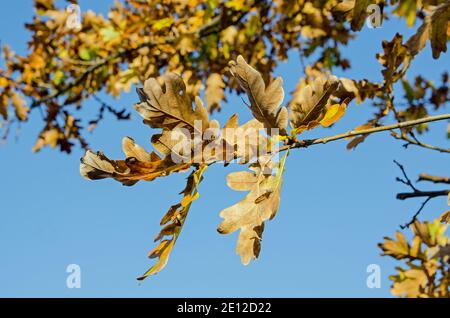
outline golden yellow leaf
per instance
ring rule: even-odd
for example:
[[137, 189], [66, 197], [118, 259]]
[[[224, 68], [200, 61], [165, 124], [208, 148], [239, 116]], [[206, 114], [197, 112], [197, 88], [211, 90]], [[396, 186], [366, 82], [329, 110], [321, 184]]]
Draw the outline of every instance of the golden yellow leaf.
[[9, 82], [8, 79], [7, 79], [4, 77], [0, 76], [0, 87], [4, 87], [8, 86]]
[[199, 193], [197, 192], [193, 195], [186, 195], [181, 201], [181, 205], [184, 207], [186, 207], [194, 201], [198, 199], [199, 195]]
[[[186, 187], [181, 192], [184, 196], [180, 203], [171, 206], [161, 221], [161, 225], [165, 225], [155, 239], [155, 241], [161, 241], [149, 254], [149, 258], [158, 258], [157, 262], [141, 276], [136, 279], [143, 280], [149, 276], [157, 273], [163, 269], [167, 264], [171, 251], [179, 236], [189, 211], [190, 203], [194, 200], [198, 198], [199, 194], [197, 188], [202, 179], [202, 176], [207, 166], [202, 166], [197, 170], [192, 172], [187, 179]], [[162, 239], [165, 237], [169, 237], [169, 239]]]
[[341, 103], [339, 104], [335, 104], [328, 108], [323, 118], [320, 122], [321, 125], [325, 127], [329, 127], [330, 126], [339, 120], [345, 113], [347, 107], [347, 103]]
[[32, 68], [37, 69], [41, 69], [45, 67], [45, 60], [38, 54], [40, 53], [34, 53], [29, 56], [29, 64]]

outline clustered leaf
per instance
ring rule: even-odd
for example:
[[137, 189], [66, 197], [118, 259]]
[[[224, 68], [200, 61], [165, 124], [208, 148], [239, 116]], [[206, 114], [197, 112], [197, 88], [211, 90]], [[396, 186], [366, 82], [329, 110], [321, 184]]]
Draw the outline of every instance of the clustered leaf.
[[305, 130], [309, 130], [314, 128], [319, 125], [326, 127], [330, 126], [342, 117], [345, 112], [349, 98], [341, 103], [332, 104], [332, 94], [337, 92], [339, 85], [339, 81], [337, 77], [333, 76], [329, 77], [322, 76], [315, 79], [308, 85], [304, 86], [303, 81], [298, 85], [293, 98], [289, 105], [291, 112], [291, 122], [296, 134], [300, 133]]
[[[340, 1], [293, 1], [283, 0], [270, 2], [260, 1], [206, 1], [196, 0], [184, 1], [130, 0], [115, 2], [105, 15], [81, 8], [80, 28], [73, 28], [66, 26], [73, 18], [65, 7], [52, 0], [34, 0], [35, 15], [25, 26], [30, 31], [29, 52], [21, 55], [4, 46], [4, 66], [0, 70], [0, 114], [2, 121], [11, 125], [9, 120], [26, 121], [30, 111], [42, 110], [44, 114], [39, 144], [33, 149], [37, 151], [45, 146], [58, 146], [63, 152], [70, 152], [75, 142], [85, 148], [89, 147], [82, 133], [92, 128], [91, 121], [99, 122], [102, 116], [96, 116], [99, 120], [86, 120], [75, 111], [98, 92], [105, 92], [114, 97], [130, 90], [131, 86], [142, 83], [149, 78], [162, 76], [161, 70], [183, 74], [187, 83], [187, 91], [194, 96], [200, 95], [206, 80], [206, 103], [209, 111], [218, 110], [225, 97], [222, 91], [225, 86], [235, 88], [236, 84], [233, 77], [227, 74], [229, 60], [237, 57], [240, 52], [246, 52], [247, 60], [252, 61], [266, 81], [280, 60], [286, 59], [288, 50], [298, 50], [318, 60], [325, 59], [333, 49], [333, 56], [340, 56], [340, 46], [351, 40], [351, 29], [344, 22], [335, 20], [329, 11]], [[65, 112], [76, 120], [71, 132], [64, 130], [65, 123], [60, 121]], [[332, 64], [338, 67], [348, 67], [349, 63], [347, 59], [336, 59]], [[112, 106], [107, 109], [112, 114], [121, 112]], [[127, 120], [128, 116], [113, 116], [120, 120]], [[322, 70], [330, 65], [322, 65]]]
[[398, 274], [390, 277], [393, 282], [391, 291], [394, 295], [402, 297], [450, 297], [450, 240], [445, 234], [447, 226], [439, 223], [439, 219], [432, 222], [420, 222], [416, 220], [412, 225], [412, 231], [414, 235], [410, 245], [403, 233], [399, 232], [396, 233], [396, 239], [385, 237], [384, 242], [379, 244], [383, 254], [405, 262], [406, 268], [396, 267]]
[[428, 39], [431, 43], [432, 53], [434, 59], [439, 58], [441, 52], [446, 52], [447, 50], [448, 24], [450, 20], [450, 4], [447, 0], [446, 2], [439, 4], [430, 15], [426, 16], [423, 23], [415, 34], [408, 40], [406, 44], [410, 50], [411, 54], [415, 55], [424, 48]]

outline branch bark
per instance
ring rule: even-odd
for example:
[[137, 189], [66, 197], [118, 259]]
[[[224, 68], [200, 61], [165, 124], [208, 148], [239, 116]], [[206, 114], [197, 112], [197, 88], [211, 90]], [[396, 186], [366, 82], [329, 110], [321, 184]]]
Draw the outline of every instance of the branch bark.
[[424, 123], [450, 119], [450, 112], [449, 114], [445, 114], [433, 116], [430, 116], [414, 120], [406, 121], [394, 124], [376, 127], [368, 129], [355, 131], [353, 130], [348, 132], [326, 137], [319, 138], [315, 139], [305, 140], [298, 140], [292, 143], [279, 148], [278, 152], [285, 151], [289, 149], [300, 148], [304, 148], [308, 147], [312, 145], [323, 144], [330, 142], [352, 137], [358, 136], [367, 135], [374, 133], [385, 131], [389, 131], [417, 125]]
[[395, 197], [400, 200], [404, 200], [409, 198], [422, 197], [427, 197], [432, 198], [440, 196], [447, 196], [450, 192], [450, 190], [446, 190], [428, 191], [422, 191], [418, 190], [414, 192], [398, 193]]
[[416, 181], [429, 181], [435, 183], [441, 183], [450, 184], [450, 177], [446, 177], [430, 175], [431, 174], [422, 173], [421, 175], [420, 173], [418, 180]]

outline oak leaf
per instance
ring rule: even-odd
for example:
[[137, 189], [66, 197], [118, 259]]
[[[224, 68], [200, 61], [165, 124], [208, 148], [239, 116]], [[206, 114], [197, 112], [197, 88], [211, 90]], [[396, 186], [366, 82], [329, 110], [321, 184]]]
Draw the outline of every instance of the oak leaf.
[[292, 125], [296, 133], [301, 133], [302, 131], [312, 129], [321, 124], [326, 127], [331, 125], [336, 121], [344, 114], [348, 101], [338, 104], [331, 105], [331, 96], [339, 88], [339, 80], [334, 75], [328, 78], [324, 76], [319, 76], [308, 85], [304, 86], [299, 86], [294, 93], [293, 98], [289, 105], [291, 112], [290, 116]]
[[259, 255], [261, 247], [261, 240], [265, 221], [273, 219], [279, 209], [280, 201], [280, 195], [284, 165], [287, 153], [282, 159], [278, 166], [276, 176], [264, 174], [272, 163], [265, 158], [250, 166], [252, 172], [247, 171], [230, 173], [227, 177], [227, 185], [232, 189], [238, 191], [249, 191], [246, 197], [236, 204], [221, 211], [220, 215], [224, 220], [218, 227], [218, 232], [222, 234], [228, 234], [240, 230], [236, 248], [236, 252], [240, 255], [242, 264], [247, 265], [252, 259], [256, 259]]
[[377, 54], [376, 56], [378, 60], [384, 67], [382, 72], [384, 79], [384, 83], [385, 87], [389, 93], [392, 92], [392, 85], [401, 78], [402, 78], [409, 67], [412, 57], [409, 50], [407, 46], [403, 44], [403, 36], [397, 33], [391, 41], [384, 40], [382, 43], [383, 50], [383, 54]]
[[163, 227], [160, 232], [155, 238], [155, 242], [159, 240], [159, 244], [148, 254], [148, 258], [158, 258], [157, 262], [141, 276], [136, 279], [142, 280], [161, 271], [167, 264], [170, 254], [181, 232], [183, 226], [188, 214], [192, 201], [198, 198], [199, 194], [197, 188], [203, 177], [202, 176], [207, 166], [203, 166], [189, 174], [185, 188], [179, 193], [184, 195], [180, 203], [171, 206], [160, 222]]
[[441, 53], [447, 51], [448, 24], [450, 20], [450, 3], [448, 1], [437, 6], [433, 11], [431, 15], [425, 17], [424, 21], [415, 34], [407, 41], [406, 45], [409, 49], [412, 55], [415, 55], [425, 47], [427, 40], [430, 40], [431, 44], [433, 58], [438, 59]]
[[[161, 128], [167, 130], [172, 130], [175, 128], [186, 128], [193, 132], [195, 131], [200, 132], [209, 126], [209, 119], [207, 111], [199, 97], [195, 97], [195, 109], [193, 109], [192, 101], [186, 90], [186, 86], [181, 76], [173, 73], [165, 74], [161, 79], [161, 85], [156, 78], [151, 78], [145, 81], [143, 88], [137, 88], [137, 92], [140, 98], [141, 102], [133, 106], [140, 114], [144, 118], [144, 122], [153, 128]], [[199, 125], [195, 125], [197, 120]]]
[[155, 153], [148, 153], [141, 147], [135, 144], [131, 138], [125, 137], [122, 143], [123, 150], [127, 157], [125, 160], [112, 160], [108, 158], [101, 152], [95, 153], [89, 150], [86, 153], [81, 159], [80, 170], [80, 174], [85, 178], [89, 180], [95, 180], [107, 178], [112, 178], [120, 182], [125, 185], [129, 186], [133, 185], [140, 180], [151, 181], [158, 177], [166, 176], [174, 172], [180, 172], [185, 171], [190, 168], [190, 163], [175, 163], [169, 158], [162, 159]]
[[205, 98], [208, 109], [210, 113], [216, 110], [220, 111], [221, 107], [221, 102], [222, 100], [226, 101], [224, 90], [225, 88], [225, 84], [223, 80], [221, 75], [217, 73], [213, 73], [209, 75], [209, 76], [206, 82]]
[[280, 107], [284, 97], [284, 91], [282, 87], [282, 80], [280, 76], [266, 86], [260, 73], [249, 65], [240, 54], [235, 61], [230, 61], [229, 64], [231, 73], [237, 80], [241, 88], [247, 93], [250, 103], [249, 107], [254, 117], [263, 124], [268, 129], [273, 128], [277, 128], [280, 130], [279, 135], [285, 135], [288, 122], [288, 112], [286, 107]]
[[352, 31], [358, 31], [363, 27], [365, 19], [366, 19], [367, 15], [367, 8], [371, 1], [367, 0], [355, 0], [355, 2], [352, 13], [353, 13], [352, 17], [351, 26]]

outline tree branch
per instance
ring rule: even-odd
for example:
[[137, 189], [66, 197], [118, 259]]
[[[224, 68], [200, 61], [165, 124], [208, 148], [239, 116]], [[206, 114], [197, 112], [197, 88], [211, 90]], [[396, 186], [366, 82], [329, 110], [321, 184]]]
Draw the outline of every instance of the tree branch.
[[421, 175], [420, 173], [418, 180], [416, 181], [429, 181], [435, 183], [443, 183], [450, 184], [450, 177], [446, 177], [430, 175], [431, 174], [422, 173]]
[[289, 144], [279, 148], [278, 152], [285, 151], [289, 149], [299, 148], [303, 148], [308, 147], [312, 145], [323, 144], [334, 141], [338, 140], [357, 136], [368, 135], [374, 133], [393, 130], [418, 125], [424, 123], [450, 119], [450, 112], [449, 114], [445, 114], [433, 116], [430, 116], [414, 120], [406, 121], [394, 124], [376, 127], [368, 129], [355, 131], [354, 130], [344, 133], [331, 136], [314, 139], [306, 140], [297, 140]]
[[450, 190], [446, 190], [428, 191], [422, 191], [418, 190], [414, 192], [397, 193], [396, 197], [397, 199], [402, 200], [403, 200], [416, 197], [425, 197], [434, 198], [440, 196], [447, 196], [450, 192]]
[[404, 179], [397, 177], [397, 181], [402, 183], [406, 185], [412, 189], [412, 192], [398, 193], [396, 196], [397, 199], [402, 200], [419, 197], [426, 197], [426, 198], [421, 205], [417, 212], [416, 211], [411, 220], [403, 225], [399, 225], [403, 229], [407, 228], [417, 220], [417, 218], [428, 202], [432, 199], [436, 197], [443, 196], [448, 196], [450, 192], [449, 188], [448, 190], [429, 191], [422, 191], [417, 189], [412, 183], [410, 179], [407, 175], [403, 165], [394, 160], [395, 164], [399, 167], [404, 177]]
[[[82, 74], [62, 88], [49, 95], [38, 100], [33, 101], [31, 108], [34, 108], [43, 103], [59, 97], [63, 95], [76, 86], [82, 83], [85, 78], [91, 73], [114, 60], [133, 53], [145, 47], [151, 48], [161, 43], [150, 41], [141, 44], [136, 47], [118, 50], [118, 52], [106, 58], [98, 60], [97, 62], [86, 69]], [[223, 13], [218, 15], [208, 23], [204, 25], [194, 32], [190, 34], [202, 38], [212, 34], [217, 33], [231, 25], [238, 23], [244, 18], [248, 11], [243, 11], [236, 15]], [[171, 44], [175, 43], [178, 37], [167, 37], [165, 44]], [[224, 17], [230, 18], [232, 19], [223, 21]]]
[[449, 149], [443, 148], [425, 143], [420, 141], [412, 134], [412, 138], [411, 138], [404, 134], [399, 134], [395, 132], [392, 132], [391, 135], [395, 138], [399, 140], [403, 140], [407, 142], [407, 143], [402, 146], [406, 148], [410, 145], [414, 145], [432, 150], [438, 151], [444, 153], [450, 153], [450, 147]]

